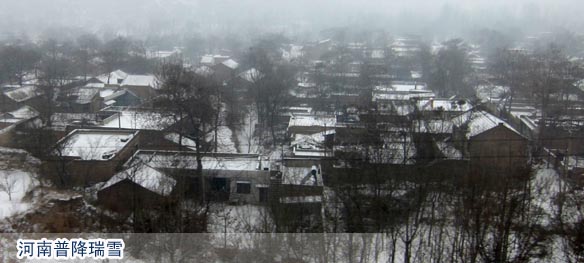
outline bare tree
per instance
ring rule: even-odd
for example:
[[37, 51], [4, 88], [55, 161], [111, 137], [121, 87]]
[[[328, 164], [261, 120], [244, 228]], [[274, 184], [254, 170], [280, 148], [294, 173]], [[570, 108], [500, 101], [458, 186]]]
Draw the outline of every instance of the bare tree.
[[529, 72], [529, 84], [532, 88], [531, 92], [536, 100], [536, 104], [540, 110], [541, 114], [541, 121], [539, 125], [539, 137], [540, 141], [545, 138], [545, 133], [547, 126], [554, 126], [556, 120], [561, 119], [563, 113], [554, 111], [555, 106], [562, 102], [558, 100], [558, 95], [565, 89], [572, 86], [570, 85], [584, 76], [584, 71], [581, 66], [569, 60], [562, 50], [553, 45], [546, 49], [538, 51], [534, 54]]
[[512, 103], [517, 93], [523, 93], [527, 91], [529, 67], [530, 65], [530, 57], [524, 52], [516, 50], [502, 49], [495, 53], [493, 61], [490, 67], [494, 75], [498, 78], [502, 85], [509, 87], [509, 90], [506, 95], [505, 106], [505, 111], [510, 112]]
[[467, 56], [467, 52], [465, 47], [465, 43], [460, 39], [453, 39], [444, 43], [444, 47], [438, 52], [434, 59], [434, 64], [431, 81], [431, 86], [437, 90], [438, 94], [442, 96], [457, 95], [471, 95], [473, 92], [468, 83], [468, 77], [470, 72], [470, 68]]
[[12, 201], [12, 195], [16, 189], [17, 178], [13, 175], [10, 174], [6, 172], [0, 172], [2, 175], [0, 178], [0, 191], [1, 191], [5, 192], [8, 196], [9, 197], [9, 201]]
[[195, 148], [197, 163], [196, 175], [200, 178], [200, 188], [201, 201], [205, 201], [205, 184], [203, 174], [202, 158], [204, 153], [210, 151], [209, 146], [206, 142], [207, 136], [216, 130], [216, 118], [220, 110], [220, 106], [218, 92], [218, 85], [212, 79], [195, 74], [195, 72], [185, 67], [181, 60], [169, 61], [161, 65], [157, 76], [159, 83], [159, 96], [156, 102], [157, 107], [164, 111], [166, 115], [175, 121], [174, 130], [181, 138], [185, 136], [194, 140], [196, 144]]
[[40, 54], [34, 46], [28, 45], [9, 45], [0, 48], [0, 83], [7, 81], [10, 83], [21, 85], [23, 84], [24, 76], [28, 73], [32, 73], [32, 72], [41, 58]]
[[[113, 71], [124, 66], [128, 60], [129, 54], [130, 43], [128, 39], [120, 37], [118, 37], [107, 42], [102, 46], [99, 55], [102, 61], [102, 68], [103, 72], [109, 74]], [[110, 80], [111, 75], [108, 75], [108, 84]]]
[[274, 63], [265, 49], [258, 48], [253, 50], [248, 54], [250, 62], [259, 73], [252, 76], [253, 80], [249, 95], [254, 99], [259, 122], [264, 127], [269, 129], [272, 139], [272, 145], [276, 147], [278, 139], [276, 135], [276, 128], [277, 120], [282, 108], [288, 104], [290, 100], [289, 90], [295, 85], [295, 76], [296, 70], [291, 64]]
[[51, 126], [52, 122], [52, 116], [56, 109], [56, 99], [59, 95], [65, 85], [69, 83], [73, 71], [71, 70], [72, 66], [71, 62], [65, 54], [61, 44], [53, 40], [50, 40], [43, 44], [43, 57], [41, 60], [40, 69], [41, 73], [39, 79], [39, 86], [43, 93], [44, 100], [38, 108], [40, 112], [40, 116], [46, 126]]

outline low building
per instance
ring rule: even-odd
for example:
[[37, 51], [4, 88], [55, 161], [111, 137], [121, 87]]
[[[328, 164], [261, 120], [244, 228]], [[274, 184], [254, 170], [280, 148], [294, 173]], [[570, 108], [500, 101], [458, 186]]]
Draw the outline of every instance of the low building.
[[136, 108], [118, 107], [109, 107], [102, 110], [105, 113], [109, 113], [109, 117], [103, 119], [101, 127], [110, 128], [140, 130], [159, 130], [159, 131], [167, 129], [176, 123], [174, 117], [169, 114]]
[[142, 99], [138, 95], [134, 94], [131, 90], [127, 89], [122, 89], [111, 93], [103, 97], [104, 105], [107, 106], [125, 107], [136, 106], [140, 105], [142, 103]]
[[217, 64], [212, 67], [213, 73], [213, 77], [220, 83], [225, 83], [230, 80], [236, 76], [236, 72], [239, 67], [238, 63], [232, 59], [228, 59], [218, 64]]
[[23, 106], [18, 109], [10, 112], [0, 113], [0, 146], [9, 147], [16, 147], [19, 145], [15, 145], [15, 132], [20, 128], [29, 128], [26, 126], [33, 126], [38, 125], [40, 121], [38, 117], [39, 113], [31, 107], [27, 106]]
[[[259, 155], [247, 154], [204, 153], [201, 160], [205, 185], [206, 196], [215, 201], [226, 201], [236, 203], [260, 204], [267, 202], [271, 173], [269, 162]], [[142, 163], [175, 179], [182, 188], [186, 195], [195, 198], [200, 196], [200, 179], [197, 175], [197, 153], [192, 151], [161, 151], [139, 150], [133, 157], [127, 166], [131, 167], [133, 163]]]
[[129, 75], [125, 72], [121, 70], [117, 70], [112, 72], [100, 75], [96, 77], [92, 78], [87, 82], [92, 83], [101, 83], [105, 85], [105, 87], [119, 87], [128, 76]]
[[385, 114], [389, 114], [401, 116], [408, 115], [414, 111], [415, 107], [412, 102], [412, 100], [428, 100], [435, 97], [435, 95], [432, 91], [428, 89], [425, 83], [413, 82], [403, 82], [394, 81], [390, 85], [376, 86], [373, 90], [371, 99], [376, 105], [378, 112]]
[[455, 145], [462, 153], [466, 157], [470, 158], [471, 163], [475, 163], [480, 167], [487, 167], [491, 169], [496, 169], [500, 171], [510, 171], [516, 168], [523, 167], [529, 159], [529, 140], [518, 131], [504, 121], [485, 111], [479, 111], [475, 112], [469, 112], [457, 117], [453, 120], [454, 124], [453, 129], [453, 140]]
[[129, 74], [121, 70], [117, 70], [110, 73], [107, 73], [90, 79], [86, 86], [99, 87], [102, 89], [111, 89], [118, 92], [121, 88], [129, 90], [139, 97], [143, 100], [148, 100], [152, 98], [156, 95], [157, 80], [154, 75], [141, 75]]
[[203, 66], [205, 66], [212, 67], [225, 61], [229, 59], [231, 57], [224, 55], [219, 55], [207, 54], [202, 56], [199, 64]]
[[141, 98], [143, 100], [149, 100], [153, 98], [156, 94], [157, 80], [154, 75], [128, 75], [122, 82], [120, 87], [129, 90], [134, 94]]
[[446, 98], [424, 98], [416, 101], [416, 106], [418, 111], [422, 114], [423, 118], [428, 119], [450, 119], [456, 116], [460, 115], [473, 109], [473, 107], [469, 101], [464, 99]]
[[291, 117], [288, 126], [288, 132], [291, 136], [295, 136], [297, 134], [302, 134], [309, 135], [330, 130], [334, 130], [337, 125], [336, 116], [332, 115], [300, 115]]
[[57, 142], [43, 166], [43, 172], [56, 182], [65, 185], [88, 186], [100, 182], [108, 181], [117, 171], [132, 155], [136, 151], [139, 140], [138, 138], [139, 132], [135, 131], [106, 130], [94, 129], [78, 129], [73, 131]]
[[302, 157], [333, 157], [333, 149], [332, 147], [335, 130], [328, 130], [321, 132], [317, 133], [308, 135], [302, 134], [295, 134], [294, 139], [290, 144], [292, 151], [293, 156]]
[[29, 85], [25, 86], [17, 86], [11, 87], [7, 89], [0, 93], [0, 112], [13, 111], [18, 109], [23, 106], [29, 106], [34, 108], [38, 108], [42, 99], [43, 92], [37, 87], [33, 85]]
[[72, 90], [68, 99], [72, 112], [77, 113], [92, 113], [101, 110], [103, 104], [103, 100], [100, 94], [99, 90], [91, 87], [79, 87]]
[[163, 172], [144, 164], [136, 167], [131, 167], [123, 171], [118, 173], [102, 185], [101, 185], [97, 194], [99, 204], [115, 212], [131, 212], [135, 209], [143, 209], [156, 208], [172, 201], [171, 196], [177, 183], [177, 181], [167, 175]]

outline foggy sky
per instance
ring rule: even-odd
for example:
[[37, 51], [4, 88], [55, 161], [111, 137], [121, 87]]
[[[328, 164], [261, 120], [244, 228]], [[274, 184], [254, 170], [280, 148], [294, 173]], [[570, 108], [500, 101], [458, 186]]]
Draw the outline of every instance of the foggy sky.
[[385, 30], [398, 33], [408, 32], [417, 33], [436, 32], [455, 35], [462, 31], [485, 27], [494, 29], [519, 28], [525, 31], [545, 31], [560, 27], [579, 33], [584, 27], [584, 19], [581, 13], [584, 8], [584, 1], [574, 0], [391, 0], [203, 0], [0, 0], [0, 36], [55, 37], [86, 31], [104, 36], [118, 35], [143, 36], [150, 34], [226, 34], [249, 34], [267, 32], [278, 32], [292, 35], [318, 31], [325, 28], [347, 26]]

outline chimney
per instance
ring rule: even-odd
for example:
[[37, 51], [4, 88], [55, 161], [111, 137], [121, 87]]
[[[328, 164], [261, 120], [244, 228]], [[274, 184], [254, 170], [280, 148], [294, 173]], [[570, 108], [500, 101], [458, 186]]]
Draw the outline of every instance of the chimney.
[[431, 110], [434, 110], [434, 98], [430, 98], [430, 104]]

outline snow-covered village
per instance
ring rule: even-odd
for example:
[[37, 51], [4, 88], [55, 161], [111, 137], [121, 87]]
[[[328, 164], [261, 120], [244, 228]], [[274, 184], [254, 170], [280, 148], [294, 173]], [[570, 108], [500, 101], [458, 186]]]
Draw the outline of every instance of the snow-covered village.
[[[41, 259], [80, 261], [102, 259], [125, 262], [458, 262], [584, 262], [584, 35], [583, 4], [575, 0], [461, 1], [392, 1], [306, 0], [178, 1], [133, 0], [77, 1], [4, 0], [0, 5], [0, 146], [0, 262]], [[73, 243], [70, 251], [61, 240], [94, 239], [86, 252]], [[104, 239], [112, 242], [100, 253], [93, 245]]]

